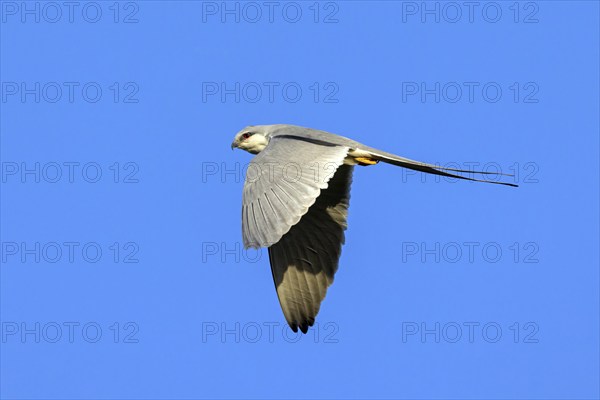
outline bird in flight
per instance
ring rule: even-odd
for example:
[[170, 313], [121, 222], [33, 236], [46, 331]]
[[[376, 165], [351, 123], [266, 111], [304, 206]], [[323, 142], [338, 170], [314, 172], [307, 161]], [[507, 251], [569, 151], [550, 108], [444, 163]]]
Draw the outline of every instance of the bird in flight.
[[248, 166], [243, 190], [242, 213], [242, 231], [244, 248], [267, 247], [274, 281], [280, 304], [288, 324], [295, 333], [299, 329], [304, 333], [313, 325], [321, 304], [337, 270], [346, 228], [353, 169], [355, 165], [368, 166], [382, 162], [427, 173], [467, 180], [512, 186], [518, 186], [510, 183], [480, 180], [459, 175], [455, 173], [497, 174], [489, 172], [479, 172], [440, 167], [412, 160], [366, 146], [351, 139], [323, 131], [285, 124], [249, 126], [237, 133], [231, 146], [256, 155]]

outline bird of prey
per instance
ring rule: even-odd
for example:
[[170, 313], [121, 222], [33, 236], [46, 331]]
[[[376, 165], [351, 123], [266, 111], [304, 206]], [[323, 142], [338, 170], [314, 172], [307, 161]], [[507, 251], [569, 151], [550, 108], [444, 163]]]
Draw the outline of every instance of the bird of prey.
[[366, 146], [351, 139], [323, 131], [291, 125], [279, 124], [249, 126], [237, 133], [231, 147], [241, 149], [256, 155], [248, 166], [243, 192], [242, 217], [242, 231], [244, 248], [267, 247], [274, 281], [280, 304], [288, 324], [295, 333], [299, 328], [304, 333], [312, 326], [328, 287], [332, 284], [345, 239], [344, 232], [347, 227], [347, 218], [353, 169], [355, 165], [366, 166], [382, 162], [427, 173], [467, 180], [514, 186], [514, 184], [481, 180], [458, 175], [454, 173], [473, 173], [473, 171], [445, 168], [412, 160]]

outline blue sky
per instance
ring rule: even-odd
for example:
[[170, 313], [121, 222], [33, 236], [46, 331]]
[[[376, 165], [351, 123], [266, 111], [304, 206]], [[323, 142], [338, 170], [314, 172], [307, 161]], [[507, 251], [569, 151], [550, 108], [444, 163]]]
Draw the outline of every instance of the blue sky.
[[[59, 3], [2, 1], [0, 5], [1, 151], [1, 283], [0, 397], [9, 399], [71, 398], [599, 398], [599, 244], [598, 2], [375, 2], [89, 2]], [[266, 251], [242, 251], [240, 217], [243, 174], [252, 155], [229, 148], [233, 135], [247, 124], [289, 123], [327, 130], [406, 157], [439, 164], [512, 173], [519, 188], [447, 180], [382, 165], [355, 170], [346, 242], [336, 277], [313, 327], [305, 337], [287, 329], [274, 288]]]

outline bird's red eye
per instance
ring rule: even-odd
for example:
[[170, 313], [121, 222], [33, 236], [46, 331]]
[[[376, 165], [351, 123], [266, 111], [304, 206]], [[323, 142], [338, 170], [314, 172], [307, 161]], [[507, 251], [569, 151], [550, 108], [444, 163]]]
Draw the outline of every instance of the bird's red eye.
[[248, 139], [251, 135], [251, 133], [244, 133], [243, 135], [242, 133], [242, 138], [244, 139]]

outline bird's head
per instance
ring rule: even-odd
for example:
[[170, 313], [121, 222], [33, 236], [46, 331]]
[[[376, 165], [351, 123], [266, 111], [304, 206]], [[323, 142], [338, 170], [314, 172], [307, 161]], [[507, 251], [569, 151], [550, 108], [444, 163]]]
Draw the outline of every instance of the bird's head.
[[253, 154], [257, 154], [265, 148], [269, 142], [269, 136], [267, 130], [262, 128], [264, 126], [248, 126], [236, 134], [234, 140], [231, 145], [231, 148], [238, 148]]

